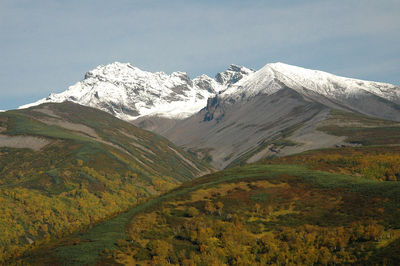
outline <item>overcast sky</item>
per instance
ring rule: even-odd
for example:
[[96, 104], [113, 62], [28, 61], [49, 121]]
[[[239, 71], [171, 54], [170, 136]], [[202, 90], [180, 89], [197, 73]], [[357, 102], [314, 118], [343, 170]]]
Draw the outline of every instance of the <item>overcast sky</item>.
[[96, 1], [72, 0], [25, 0], [0, 0], [0, 109], [11, 109], [47, 96], [51, 92], [61, 92], [84, 77], [84, 73], [100, 64], [107, 64], [115, 61], [128, 62], [144, 70], [165, 72], [186, 71], [192, 78], [203, 73], [213, 76], [233, 63], [257, 69], [271, 62], [282, 62], [356, 78], [386, 82], [400, 85], [400, 1], [396, 0], [342, 0], [329, 1], [315, 0], [304, 1], [286, 0], [256, 1], [245, 0], [207, 0], [203, 1], [177, 0], [160, 1], [148, 0], [139, 1], [131, 0]]

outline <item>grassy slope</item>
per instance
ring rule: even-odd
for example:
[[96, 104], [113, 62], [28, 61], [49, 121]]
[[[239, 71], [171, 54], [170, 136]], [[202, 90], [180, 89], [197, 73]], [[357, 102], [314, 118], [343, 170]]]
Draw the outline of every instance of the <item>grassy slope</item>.
[[359, 144], [367, 146], [376, 145], [381, 145], [400, 144], [400, 124], [395, 122], [369, 117], [361, 114], [342, 112], [344, 111], [333, 110], [326, 125], [318, 129], [327, 133], [338, 136], [345, 136], [347, 142]]
[[[131, 263], [135, 262], [174, 263], [194, 262], [205, 265], [216, 262], [233, 264], [242, 262], [263, 263], [307, 263], [306, 259], [314, 258], [316, 263], [323, 263], [324, 257], [339, 263], [372, 262], [381, 262], [384, 256], [387, 261], [395, 260], [399, 250], [396, 238], [400, 227], [400, 183], [380, 182], [349, 176], [311, 170], [301, 166], [289, 165], [249, 165], [223, 171], [185, 183], [180, 187], [146, 203], [133, 208], [128, 212], [102, 224], [83, 234], [75, 236], [44, 253], [37, 253], [23, 260], [41, 264], [50, 258], [52, 263], [81, 264], [92, 264], [102, 258], [103, 263]], [[303, 234], [308, 237], [319, 235], [314, 245], [310, 242], [304, 242], [298, 237], [290, 238], [290, 234]], [[207, 209], [207, 201], [218, 207], [218, 202], [223, 202], [221, 211]], [[328, 232], [343, 232], [343, 242], [334, 234]], [[335, 244], [330, 245], [330, 240], [333, 244], [339, 241], [343, 248], [338, 250]], [[307, 258], [301, 257], [296, 251], [305, 253]], [[167, 247], [169, 252], [165, 253], [161, 247]], [[274, 244], [282, 246], [274, 251]], [[286, 250], [282, 245], [294, 247]], [[108, 251], [102, 256], [103, 252], [106, 247]], [[196, 211], [187, 211], [193, 207]], [[269, 239], [267, 244], [262, 241]], [[375, 236], [375, 229], [379, 231]]]
[[[331, 135], [346, 137], [346, 142], [364, 146], [386, 146], [395, 144], [396, 145], [400, 144], [400, 124], [395, 122], [390, 121], [366, 116], [362, 114], [352, 113], [336, 110], [332, 110], [328, 118], [321, 127], [316, 129]], [[228, 167], [244, 165], [249, 158], [269, 145], [273, 145], [273, 148], [277, 149], [282, 147], [299, 145], [299, 143], [295, 143], [287, 138], [291, 135], [303, 125], [300, 124], [282, 131], [276, 139], [269, 141], [260, 143], [259, 146], [244, 154], [238, 159], [231, 163]]]
[[[182, 164], [182, 160], [178, 158], [174, 152], [168, 149], [168, 146], [172, 147], [177, 150], [194, 163], [199, 169], [203, 171], [207, 170], [208, 166], [202, 162], [197, 160], [189, 154], [183, 151], [167, 140], [160, 136], [150, 132], [142, 130], [105, 112], [72, 103], [67, 102], [62, 104], [48, 104], [42, 105], [36, 108], [47, 107], [62, 116], [62, 120], [73, 123], [85, 125], [93, 129], [104, 140], [123, 148], [132, 156], [140, 159], [142, 154], [146, 154], [146, 158], [152, 160], [158, 160], [157, 164], [142, 161], [146, 164], [145, 170], [150, 173], [161, 173], [165, 175], [173, 176], [178, 179], [187, 180], [198, 174], [196, 170], [186, 164]], [[26, 109], [4, 113], [10, 116], [16, 116], [10, 122], [12, 127], [7, 130], [6, 134], [15, 135], [22, 134], [35, 135], [58, 139], [65, 139], [88, 143], [98, 143], [98, 141], [92, 139], [52, 125], [46, 125], [30, 118], [38, 118], [40, 119], [53, 118], [48, 115], [35, 111], [35, 108]], [[154, 153], [149, 153], [131, 143], [136, 143]], [[133, 135], [136, 139], [123, 134], [123, 132]]]
[[357, 145], [306, 151], [302, 153], [279, 158], [275, 157], [267, 158], [261, 161], [270, 164], [293, 164], [304, 165], [312, 169], [359, 176], [369, 179], [384, 181], [400, 181], [400, 124], [395, 122], [368, 117], [360, 114], [342, 112], [333, 110], [325, 126], [318, 129], [329, 134], [346, 137], [346, 142]]
[[[24, 110], [9, 111], [0, 114], [0, 126], [7, 129], [0, 134], [24, 136], [35, 136], [47, 139], [51, 143], [38, 151], [0, 147], [0, 244], [0, 261], [6, 258], [20, 255], [24, 250], [32, 248], [54, 238], [65, 236], [73, 231], [97, 222], [126, 209], [150, 196], [160, 193], [196, 176], [202, 171], [206, 171], [211, 168], [158, 135], [139, 129], [104, 112], [70, 103], [48, 104]], [[38, 121], [50, 120], [88, 127], [91, 134], [79, 131], [79, 127], [74, 130]], [[179, 152], [187, 161], [176, 154], [170, 147]], [[36, 110], [47, 108], [47, 114]]]

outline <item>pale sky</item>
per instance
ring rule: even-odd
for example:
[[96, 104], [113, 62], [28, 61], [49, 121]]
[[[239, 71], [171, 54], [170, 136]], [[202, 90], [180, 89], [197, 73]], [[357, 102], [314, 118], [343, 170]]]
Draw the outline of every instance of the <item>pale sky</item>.
[[52, 92], [60, 92], [82, 79], [85, 73], [99, 65], [116, 61], [127, 62], [144, 70], [165, 72], [186, 71], [192, 78], [203, 73], [213, 77], [218, 72], [223, 71], [231, 64], [237, 64], [256, 69], [273, 62], [281, 62], [329, 72], [339, 75], [400, 85], [400, 0], [338, 0], [334, 1], [312, 0], [278, 0], [265, 1], [207, 0], [203, 1], [177, 0], [160, 1], [150, 0], [77, 1], [73, 0], [0, 0], [0, 109], [11, 109], [47, 96]]

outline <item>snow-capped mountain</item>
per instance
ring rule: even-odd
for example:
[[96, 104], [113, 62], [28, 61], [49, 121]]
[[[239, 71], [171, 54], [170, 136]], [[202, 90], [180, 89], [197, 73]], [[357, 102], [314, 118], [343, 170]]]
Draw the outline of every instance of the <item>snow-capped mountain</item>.
[[22, 106], [19, 108], [25, 108], [47, 102], [59, 102], [70, 101], [96, 108], [106, 111], [124, 120], [133, 120], [145, 116], [156, 116], [177, 119], [185, 118], [197, 112], [205, 106], [208, 98], [215, 96], [219, 92], [226, 89], [229, 85], [233, 84], [253, 71], [246, 68], [233, 65], [229, 67], [227, 71], [217, 74], [224, 78], [220, 82], [205, 75], [202, 75], [191, 80], [187, 74], [183, 72], [174, 72], [169, 75], [163, 72], [159, 72], [153, 73], [141, 70], [128, 63], [122, 63], [116, 62], [108, 65], [101, 65], [94, 69], [86, 73], [83, 80], [70, 87], [64, 92], [56, 94], [50, 94], [49, 97], [40, 100], [34, 103]]
[[[25, 108], [47, 102], [57, 102], [70, 101], [106, 111], [122, 119], [130, 121], [145, 117], [160, 117], [174, 119], [181, 119], [186, 118], [196, 113], [213, 102], [225, 101], [232, 103], [249, 99], [261, 94], [271, 95], [282, 89], [288, 87], [295, 90], [303, 95], [335, 108], [345, 107], [355, 111], [388, 119], [396, 120], [396, 114], [387, 109], [383, 114], [374, 105], [376, 101], [384, 100], [400, 105], [400, 87], [388, 84], [341, 77], [320, 71], [307, 69], [280, 63], [268, 64], [257, 71], [231, 64], [226, 71], [216, 74], [215, 78], [202, 75], [191, 80], [185, 72], [174, 72], [169, 75], [163, 72], [153, 73], [141, 70], [128, 63], [115, 62], [107, 65], [101, 65], [85, 74], [85, 78], [61, 93], [51, 94], [46, 98], [19, 108]], [[207, 103], [207, 99], [218, 97]], [[363, 102], [358, 101], [360, 97], [364, 98]]]
[[344, 109], [350, 111], [354, 111], [371, 116], [397, 121], [400, 121], [400, 87], [390, 84], [342, 77], [321, 71], [307, 69], [282, 63], [272, 63], [265, 66], [259, 70], [246, 76], [216, 96], [210, 103], [224, 102], [232, 104], [248, 100], [259, 95], [272, 95], [285, 88], [289, 88], [297, 92], [310, 101], [314, 101], [334, 109]]
[[341, 99], [348, 96], [362, 94], [367, 92], [390, 101], [400, 104], [400, 87], [385, 83], [374, 82], [342, 77], [321, 71], [307, 69], [282, 63], [272, 63], [265, 66], [253, 74], [248, 75], [222, 93], [220, 98], [228, 98], [235, 99], [252, 97], [261, 93], [270, 95], [285, 87], [291, 88], [303, 93], [310, 91], [332, 99]]
[[[340, 110], [345, 113], [360, 113], [370, 116], [392, 120], [400, 122], [400, 87], [384, 83], [373, 82], [341, 77], [320, 71], [306, 69], [279, 63], [268, 64], [254, 73], [250, 73], [235, 83], [230, 85], [223, 91], [207, 101], [207, 106], [198, 113], [184, 120], [178, 122], [166, 130], [158, 132], [175, 143], [193, 151], [208, 151], [207, 157], [212, 158], [211, 162], [216, 167], [221, 169], [235, 162], [242, 160], [254, 161], [268, 155], [277, 154], [277, 150], [281, 149], [280, 154], [290, 154], [312, 149], [317, 149], [342, 145], [345, 138], [326, 134], [317, 129], [330, 124], [330, 113], [334, 110]], [[280, 139], [286, 139], [280, 143], [297, 143], [289, 147], [276, 149], [273, 143]], [[339, 124], [353, 123], [352, 125], [363, 126], [358, 122], [339, 121]], [[158, 130], [154, 126], [152, 130]]]

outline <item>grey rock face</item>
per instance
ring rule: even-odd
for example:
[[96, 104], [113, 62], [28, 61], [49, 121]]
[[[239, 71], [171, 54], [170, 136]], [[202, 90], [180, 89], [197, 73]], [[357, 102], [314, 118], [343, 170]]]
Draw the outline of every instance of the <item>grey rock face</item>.
[[227, 86], [234, 84], [241, 80], [243, 78], [254, 72], [255, 71], [244, 67], [243, 67], [235, 65], [231, 64], [226, 71], [222, 72], [216, 74], [215, 79], [218, 83], [222, 85]]
[[253, 98], [246, 102], [232, 104], [228, 102], [219, 101], [217, 97], [209, 100], [209, 104], [205, 108], [195, 115], [184, 120], [178, 122], [168, 130], [161, 133], [175, 143], [189, 149], [209, 149], [212, 157], [212, 164], [216, 167], [222, 169], [249, 151], [257, 147], [264, 142], [273, 140], [280, 137], [284, 131], [301, 124], [310, 119], [319, 112], [328, 108], [320, 104], [308, 101], [295, 91], [290, 89], [286, 89], [280, 91], [273, 95], [262, 95]]

